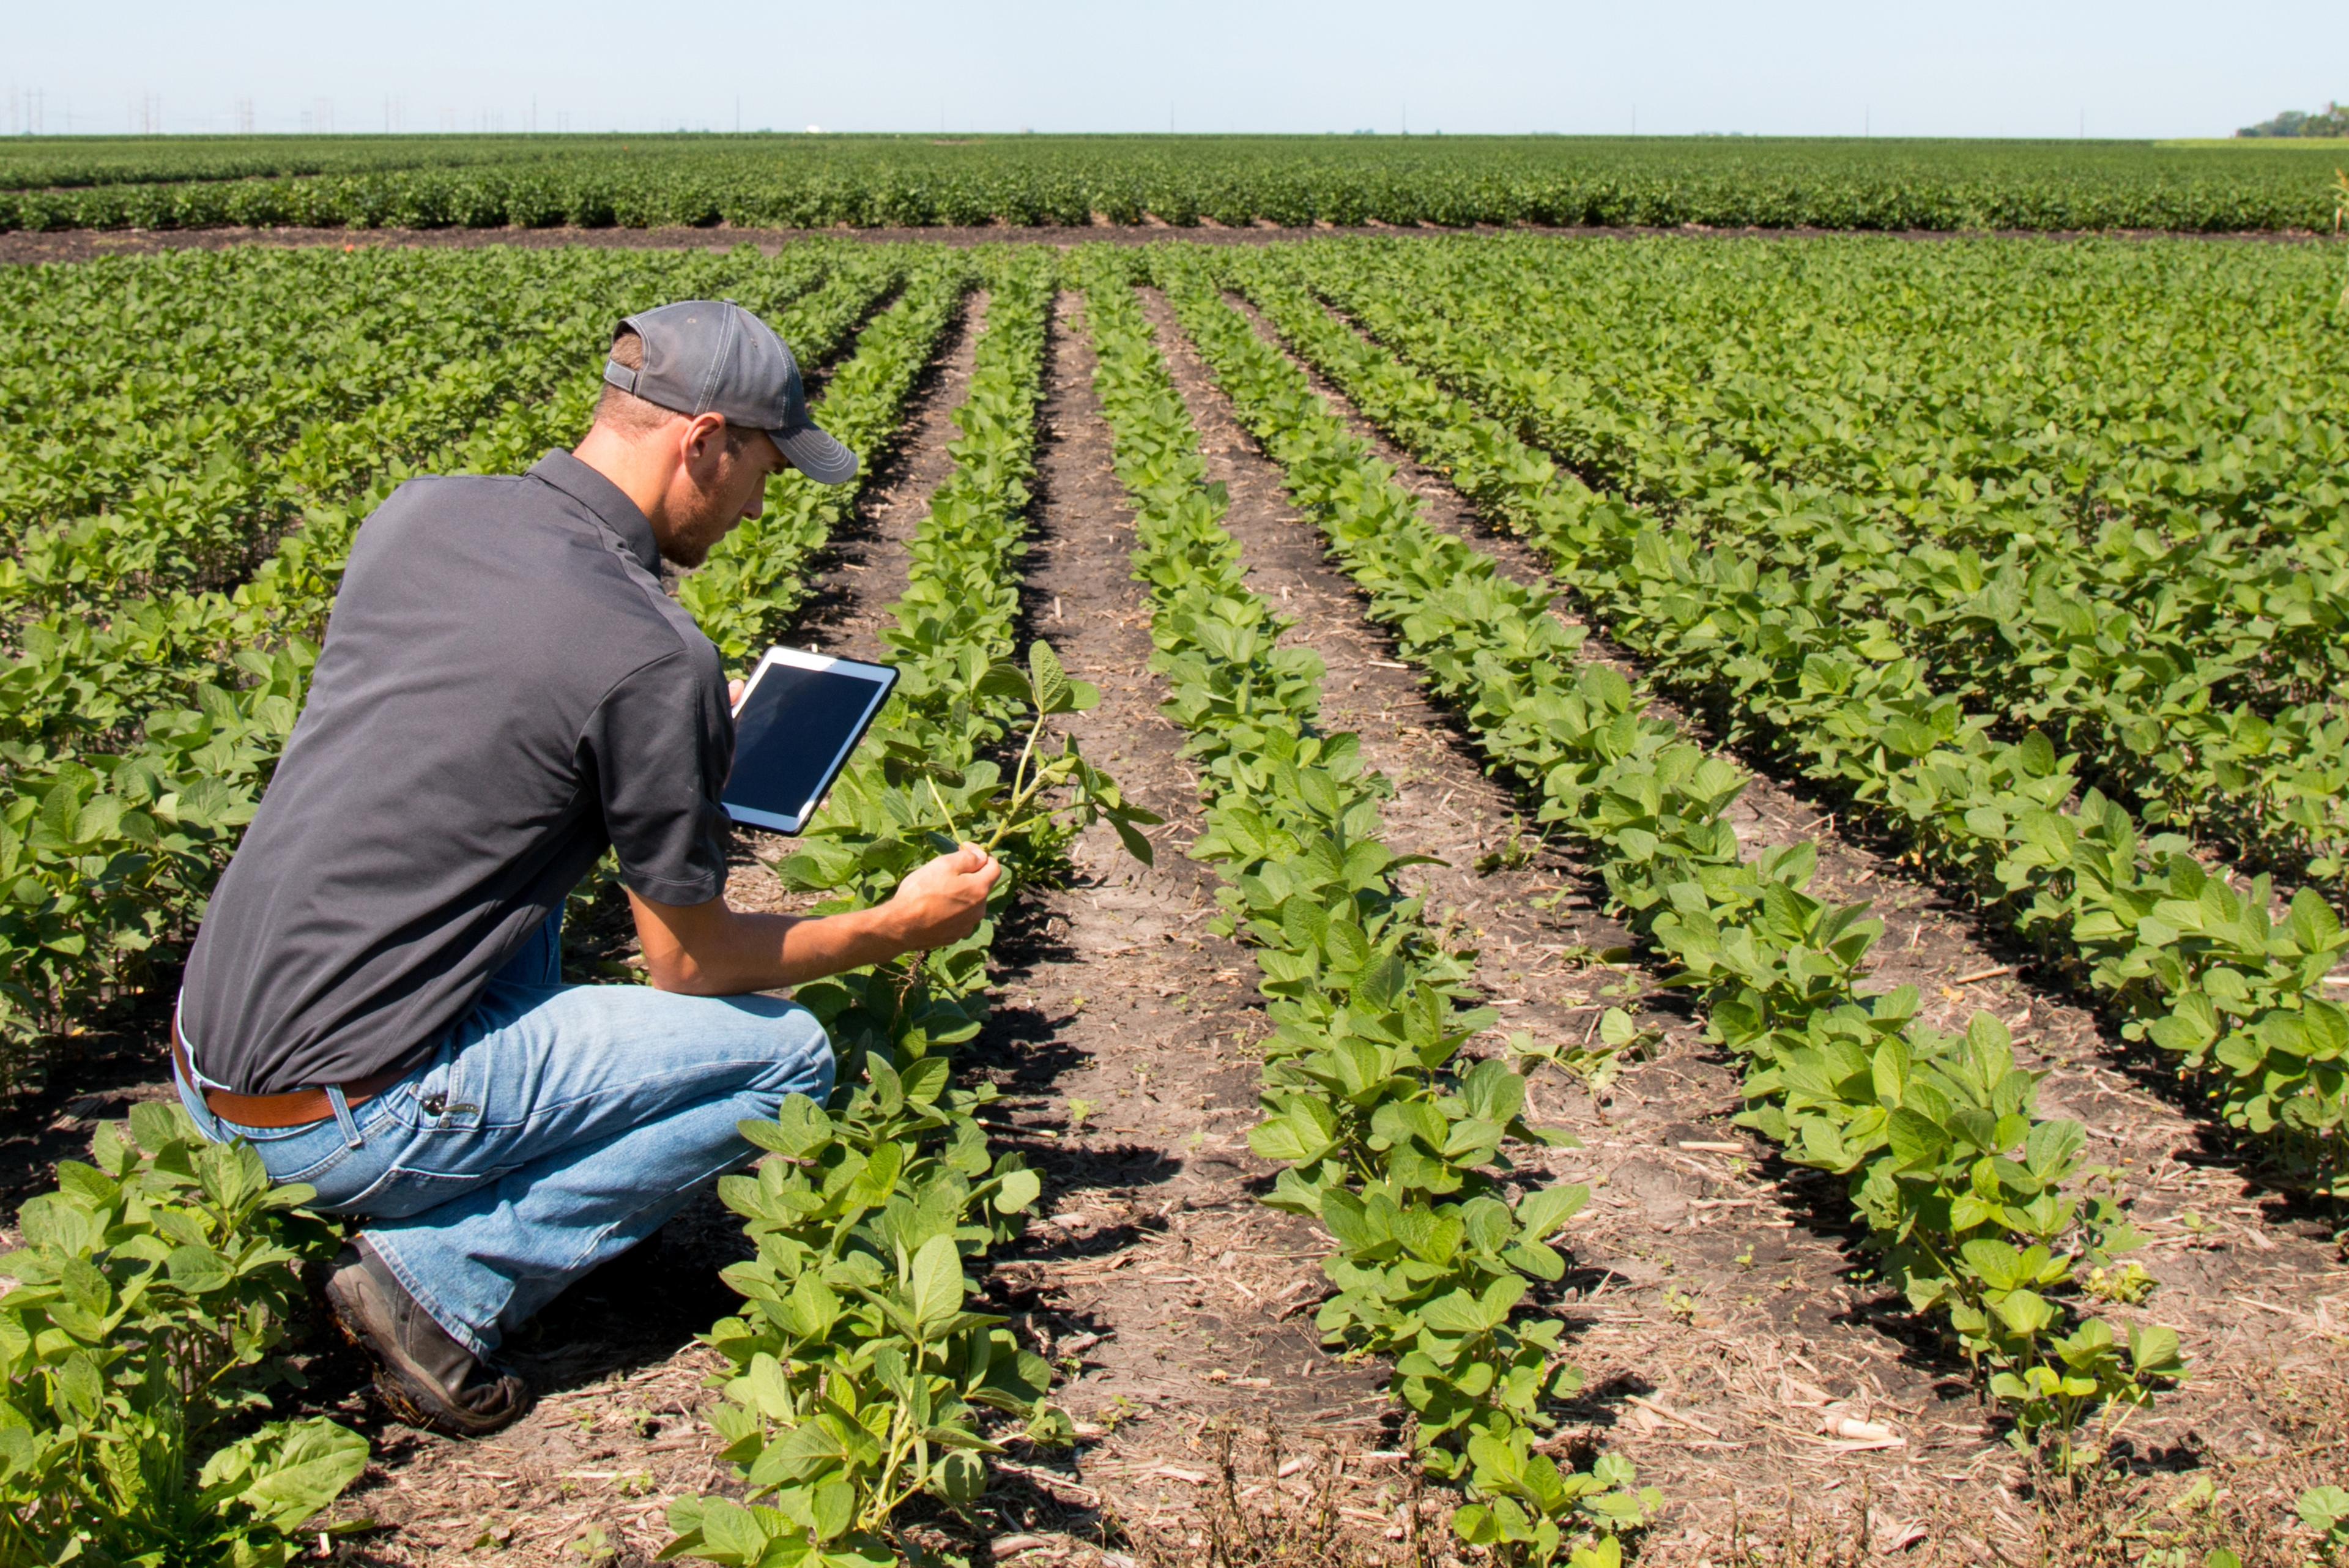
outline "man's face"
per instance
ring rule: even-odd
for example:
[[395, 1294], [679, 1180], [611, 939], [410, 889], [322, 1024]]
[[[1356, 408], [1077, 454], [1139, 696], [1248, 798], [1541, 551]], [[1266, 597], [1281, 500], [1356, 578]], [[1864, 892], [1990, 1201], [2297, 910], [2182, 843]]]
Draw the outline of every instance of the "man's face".
[[741, 520], [757, 517], [762, 509], [764, 487], [770, 475], [788, 466], [772, 442], [762, 431], [744, 430], [730, 432], [720, 423], [705, 431], [689, 428], [682, 439], [682, 461], [672, 483], [667, 508], [667, 527], [657, 540], [663, 556], [679, 568], [699, 567], [714, 546]]

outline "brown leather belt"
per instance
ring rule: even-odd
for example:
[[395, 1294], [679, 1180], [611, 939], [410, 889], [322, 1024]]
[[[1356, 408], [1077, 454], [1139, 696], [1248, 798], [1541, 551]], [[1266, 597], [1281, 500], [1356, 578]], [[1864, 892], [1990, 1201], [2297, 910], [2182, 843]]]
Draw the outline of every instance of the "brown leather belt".
[[[242, 1127], [280, 1129], [326, 1120], [334, 1115], [332, 1103], [324, 1088], [309, 1088], [271, 1095], [249, 1096], [212, 1087], [201, 1087], [203, 1101], [215, 1116]], [[404, 1079], [411, 1069], [398, 1069], [341, 1085], [347, 1106], [357, 1106]], [[173, 1019], [171, 1033], [173, 1058], [181, 1075], [191, 1086], [198, 1083]]]

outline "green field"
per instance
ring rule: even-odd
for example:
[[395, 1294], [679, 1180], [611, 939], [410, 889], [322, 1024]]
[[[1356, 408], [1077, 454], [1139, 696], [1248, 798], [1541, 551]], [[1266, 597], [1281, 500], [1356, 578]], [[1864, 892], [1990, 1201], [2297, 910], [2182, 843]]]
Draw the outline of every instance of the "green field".
[[2222, 232], [2330, 229], [2334, 151], [2280, 142], [2256, 161], [2220, 147], [2114, 142], [1515, 137], [931, 137], [646, 135], [642, 136], [15, 139], [0, 149], [0, 228], [44, 229], [280, 224], [373, 227], [728, 224], [745, 227], [1136, 223], [1624, 225], [1955, 231], [2143, 229]]
[[[1181, 798], [1156, 853], [1199, 862], [1241, 980], [1211, 952], [1162, 943], [1182, 1001], [1234, 983], [1257, 1080], [1247, 1129], [1257, 1197], [1311, 1225], [1311, 1328], [1350, 1366], [1377, 1368], [1400, 1426], [1364, 1439], [1434, 1481], [1466, 1547], [1506, 1563], [1612, 1566], [1664, 1509], [1705, 1507], [1702, 1470], [1662, 1492], [1579, 1415], [1566, 1226], [1597, 1199], [1541, 1160], [1619, 1131], [1602, 1094], [1661, 1028], [1670, 992], [1729, 1103], [1686, 1110], [1676, 1150], [1739, 1153], [1709, 1225], [1743, 1231], [1732, 1286], [1782, 1230], [1815, 1228], [1971, 1426], [1942, 1443], [1969, 1529], [1994, 1533], [2011, 1447], [2083, 1475], [2135, 1453], [2098, 1423], [2143, 1407], [2137, 1438], [2240, 1422], [2210, 1284], [2323, 1312], [2308, 1216], [2349, 1199], [2349, 336], [2332, 247], [2033, 238], [1353, 236], [1243, 246], [861, 244], [711, 250], [232, 248], [0, 270], [0, 1043], [17, 1088], [71, 1070], [69, 1043], [166, 987], [299, 710], [358, 524], [421, 472], [513, 472], [579, 437], [612, 321], [665, 298], [724, 296], [779, 325], [820, 385], [819, 417], [869, 459], [854, 484], [772, 481], [764, 511], [676, 588], [731, 665], [801, 639], [832, 549], [863, 535], [959, 333], [968, 337], [948, 462], [909, 529], [880, 645], [907, 672], [874, 739], [808, 834], [771, 864], [788, 891], [858, 905], [884, 897], [944, 836], [993, 837], [1009, 868], [995, 919], [967, 943], [802, 989], [843, 1055], [828, 1112], [800, 1102], [755, 1140], [779, 1157], [725, 1188], [743, 1303], [711, 1328], [706, 1417], [740, 1485], [713, 1490], [696, 1458], [630, 1516], [647, 1546], [726, 1563], [884, 1563], [924, 1542], [973, 1551], [988, 1488], [1083, 1435], [1057, 1404], [1084, 1375], [984, 1311], [991, 1255], [1060, 1179], [965, 1050], [1011, 982], [996, 948], [1106, 817], [1138, 860], [1148, 815], [1112, 774], [1155, 723]], [[308, 1516], [353, 1481], [364, 1444], [287, 1395], [300, 1424], [250, 1431], [241, 1412], [282, 1365], [292, 1262], [331, 1244], [267, 1206], [255, 1165], [196, 1151], [154, 1105], [34, 1204], [0, 1300], [0, 1560], [125, 1559], [194, 1532], [250, 1552], [306, 1550]], [[1433, 833], [1368, 760], [1402, 722], [1376, 709], [1361, 731], [1211, 462], [1253, 462], [1342, 602], [1506, 802], [1462, 842], [1537, 845], [1560, 873], [1529, 919], [1572, 888], [1623, 944], [1573, 960], [1608, 981], [1569, 1030], [1498, 992], [1450, 916], [1421, 894]], [[2060, 1002], [2297, 1219], [2262, 1220], [2255, 1276], [2206, 1251], [2148, 1250], [2150, 1177], [2103, 1162], [2128, 1133], [2044, 1099], [2032, 1003]], [[244, 150], [153, 144], [190, 183], [89, 185], [87, 199], [605, 177], [657, 185], [699, 158], [749, 187], [761, 160], [874, 160], [912, 144], [775, 140], [248, 182]], [[1894, 879], [1931, 889], [1934, 919], [2020, 954], [1942, 992], [1878, 976], [1900, 959], [1885, 919], [1820, 877], [1823, 861], [1872, 846]], [[1450, 142], [1309, 145], [1329, 181], [1489, 178]], [[2147, 149], [1975, 151], [1964, 177], [2049, 183], [2169, 168]], [[1123, 607], [1071, 604], [1036, 588], [1030, 538], [1114, 553]], [[1125, 668], [1064, 670], [1044, 639], [1092, 617], [1147, 628]], [[1077, 168], [1108, 143], [1009, 142], [981, 182]], [[1149, 694], [1098, 753], [1062, 747], [1103, 686]], [[1834, 814], [1795, 843], [1741, 815], [1765, 784]], [[1075, 508], [1042, 467], [1081, 448], [1114, 505]], [[120, 1485], [126, 1467], [182, 1481], [217, 1448], [200, 1506]], [[2158, 1544], [2199, 1552], [2236, 1537], [2156, 1519]], [[1961, 985], [2011, 974], [2012, 1020]], [[1587, 144], [1496, 144], [1525, 169]], [[1695, 1296], [1662, 1296], [1684, 1339], [1704, 1328]]]

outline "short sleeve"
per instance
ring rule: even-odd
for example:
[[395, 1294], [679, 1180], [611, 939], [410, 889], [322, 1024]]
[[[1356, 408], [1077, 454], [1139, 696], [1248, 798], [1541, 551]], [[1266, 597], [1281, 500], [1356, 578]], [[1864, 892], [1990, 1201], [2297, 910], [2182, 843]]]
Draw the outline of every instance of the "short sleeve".
[[719, 798], [731, 764], [734, 732], [715, 660], [706, 671], [682, 649], [638, 669], [612, 688], [591, 716], [581, 737], [582, 762], [595, 780], [608, 835], [618, 860], [624, 885], [648, 899], [672, 905], [697, 905], [719, 896], [725, 888], [730, 829]]

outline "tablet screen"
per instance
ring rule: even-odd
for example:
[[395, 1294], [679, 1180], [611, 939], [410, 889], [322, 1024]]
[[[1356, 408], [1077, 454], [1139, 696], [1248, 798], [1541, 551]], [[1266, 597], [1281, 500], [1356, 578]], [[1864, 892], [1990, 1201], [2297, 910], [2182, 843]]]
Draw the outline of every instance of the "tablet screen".
[[895, 681], [895, 671], [886, 667], [780, 649], [771, 649], [750, 680], [736, 715], [736, 752], [721, 802], [737, 820], [796, 833], [814, 811]]

